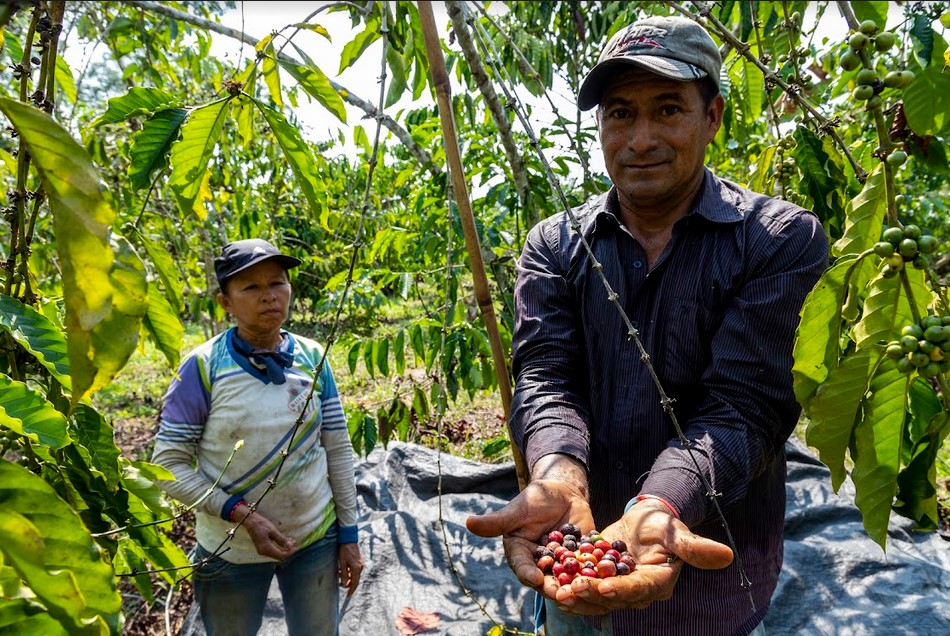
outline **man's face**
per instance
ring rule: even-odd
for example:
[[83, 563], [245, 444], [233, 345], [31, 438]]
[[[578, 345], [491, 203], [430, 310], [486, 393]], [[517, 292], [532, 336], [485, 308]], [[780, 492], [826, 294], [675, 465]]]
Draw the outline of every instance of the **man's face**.
[[707, 108], [704, 104], [698, 82], [679, 82], [637, 69], [620, 72], [602, 93], [598, 114], [599, 134], [608, 174], [619, 192], [622, 205], [627, 208], [658, 211], [675, 206], [685, 197], [694, 195], [702, 181], [705, 149], [715, 136], [722, 120], [723, 100], [718, 95]]

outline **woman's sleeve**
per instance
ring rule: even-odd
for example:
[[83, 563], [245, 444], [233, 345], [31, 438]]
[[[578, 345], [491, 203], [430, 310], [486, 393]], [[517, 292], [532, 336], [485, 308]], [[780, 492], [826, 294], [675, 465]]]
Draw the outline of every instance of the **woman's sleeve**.
[[[159, 481], [158, 485], [170, 496], [188, 506], [195, 504], [206, 494], [213, 484], [195, 465], [198, 444], [202, 436], [210, 408], [210, 387], [199, 356], [194, 355], [187, 358], [179, 367], [178, 376], [172, 382], [165, 397], [151, 461], [168, 469], [175, 477], [175, 481]], [[210, 514], [221, 516], [223, 507], [229, 498], [226, 492], [216, 490], [202, 502], [201, 507]]]
[[358, 511], [355, 479], [354, 454], [350, 440], [345, 416], [339, 396], [335, 380], [329, 365], [325, 364], [321, 376], [322, 392], [321, 390], [322, 414], [321, 441], [327, 453], [328, 474], [339, 525], [339, 543], [357, 543]]

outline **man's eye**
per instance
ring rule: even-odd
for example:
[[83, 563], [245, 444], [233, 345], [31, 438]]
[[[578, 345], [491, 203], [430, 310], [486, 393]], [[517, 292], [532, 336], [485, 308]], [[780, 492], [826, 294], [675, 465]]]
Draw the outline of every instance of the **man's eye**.
[[673, 105], [668, 105], [661, 107], [661, 114], [668, 116], [676, 114], [680, 111], [680, 107]]

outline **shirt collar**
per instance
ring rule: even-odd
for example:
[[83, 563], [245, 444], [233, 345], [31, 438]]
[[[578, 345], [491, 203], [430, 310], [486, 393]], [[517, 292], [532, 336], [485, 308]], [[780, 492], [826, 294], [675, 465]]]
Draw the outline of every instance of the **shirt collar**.
[[[724, 183], [707, 168], [704, 168], [704, 181], [699, 195], [691, 210], [687, 216], [698, 216], [715, 223], [737, 223], [743, 219], [746, 211], [732, 189], [724, 187]], [[599, 228], [601, 223], [609, 222], [615, 225], [620, 223], [619, 202], [616, 187], [612, 187], [607, 193], [596, 197], [582, 207], [590, 207], [589, 212], [581, 222], [581, 227], [585, 237], [589, 235]]]

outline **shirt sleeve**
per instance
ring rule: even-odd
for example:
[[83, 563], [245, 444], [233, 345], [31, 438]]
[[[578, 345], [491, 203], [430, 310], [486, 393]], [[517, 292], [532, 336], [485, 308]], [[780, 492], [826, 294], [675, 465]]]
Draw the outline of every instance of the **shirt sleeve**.
[[340, 530], [340, 543], [356, 543], [356, 529], [358, 517], [357, 497], [355, 481], [354, 454], [347, 427], [346, 419], [332, 372], [329, 366], [326, 362], [321, 373], [321, 403], [322, 412], [321, 443], [324, 447], [327, 455], [328, 474]]
[[575, 379], [584, 372], [578, 366], [584, 358], [581, 347], [584, 340], [580, 328], [577, 301], [563, 270], [557, 252], [558, 238], [557, 225], [545, 221], [530, 230], [519, 261], [514, 296], [516, 318], [512, 342], [513, 369], [515, 384], [511, 408], [511, 428], [514, 439], [521, 449], [529, 469], [543, 456], [554, 453], [568, 454], [587, 466], [589, 453], [588, 412], [586, 387]]
[[828, 254], [827, 238], [817, 218], [805, 211], [783, 215], [750, 248], [756, 254], [748, 276], [733, 298], [711, 343], [712, 359], [701, 380], [705, 398], [693, 417], [681, 426], [694, 451], [685, 451], [679, 439], [672, 440], [655, 462], [640, 492], [665, 498], [677, 509], [686, 525], [695, 525], [717, 514], [698, 474], [696, 465], [719, 496], [719, 505], [726, 509], [744, 497], [752, 480], [769, 466], [782, 451], [798, 420], [800, 409], [794, 396], [792, 374], [794, 342], [804, 300], [827, 266]]
[[[151, 461], [168, 469], [175, 477], [175, 481], [158, 481], [159, 487], [172, 497], [188, 506], [194, 505], [212, 488], [213, 482], [195, 468], [195, 462], [198, 444], [202, 436], [210, 408], [210, 386], [199, 356], [193, 355], [183, 361], [165, 396]], [[216, 490], [201, 503], [202, 510], [218, 517], [229, 495], [221, 490]]]

